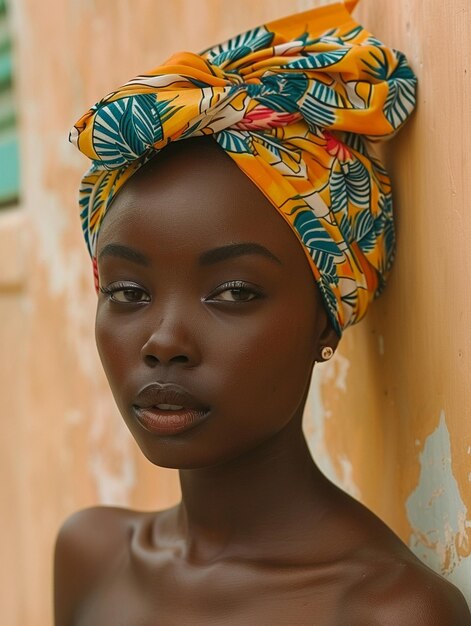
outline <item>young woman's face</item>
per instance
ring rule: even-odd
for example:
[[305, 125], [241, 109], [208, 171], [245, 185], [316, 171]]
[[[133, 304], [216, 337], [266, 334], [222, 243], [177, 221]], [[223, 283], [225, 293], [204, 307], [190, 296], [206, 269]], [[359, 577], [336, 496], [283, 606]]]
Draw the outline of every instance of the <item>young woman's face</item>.
[[[179, 468], [205, 467], [233, 459], [281, 431], [291, 420], [300, 417], [313, 365], [322, 345], [334, 345], [335, 339], [302, 248], [286, 223], [264, 196], [211, 139], [195, 139], [168, 147], [127, 182], [103, 223], [98, 242], [98, 264], [101, 289], [97, 306], [96, 337], [100, 356], [119, 410], [146, 458], [157, 465]], [[159, 385], [177, 385], [176, 391], [160, 391]], [[170, 410], [168, 405], [184, 407]]]

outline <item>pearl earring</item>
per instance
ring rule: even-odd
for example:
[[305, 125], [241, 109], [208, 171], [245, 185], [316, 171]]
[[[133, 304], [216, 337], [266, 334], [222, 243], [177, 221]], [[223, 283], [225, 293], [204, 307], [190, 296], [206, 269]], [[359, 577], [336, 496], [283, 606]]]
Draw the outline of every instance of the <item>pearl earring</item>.
[[334, 351], [332, 347], [328, 346], [327, 346], [322, 349], [321, 354], [323, 360], [326, 361], [332, 358]]

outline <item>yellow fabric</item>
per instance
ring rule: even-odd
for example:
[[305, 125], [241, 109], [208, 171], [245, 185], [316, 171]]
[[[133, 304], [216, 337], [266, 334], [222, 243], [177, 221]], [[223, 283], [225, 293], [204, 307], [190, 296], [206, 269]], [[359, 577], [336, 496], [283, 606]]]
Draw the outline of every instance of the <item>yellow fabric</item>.
[[416, 79], [402, 54], [385, 46], [354, 21], [347, 9], [357, 4], [349, 1], [319, 8], [260, 26], [200, 53], [181, 52], [145, 74], [138, 76], [104, 98], [78, 121], [71, 133], [71, 141], [94, 162], [82, 181], [80, 199], [83, 230], [93, 258], [100, 224], [113, 198], [133, 173], [169, 142], [209, 134], [262, 191], [295, 232], [305, 252], [337, 333], [363, 317], [370, 301], [382, 290], [394, 257], [394, 234], [390, 181], [382, 166], [369, 155], [363, 136], [379, 138], [393, 134], [405, 121], [414, 108]]

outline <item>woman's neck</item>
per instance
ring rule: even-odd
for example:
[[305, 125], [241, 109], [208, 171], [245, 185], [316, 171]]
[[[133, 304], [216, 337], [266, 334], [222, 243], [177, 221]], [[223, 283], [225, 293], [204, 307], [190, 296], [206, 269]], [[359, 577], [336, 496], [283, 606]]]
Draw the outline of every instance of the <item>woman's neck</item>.
[[294, 544], [298, 543], [301, 551], [305, 545], [307, 531], [311, 534], [316, 521], [323, 515], [325, 507], [325, 493], [329, 483], [314, 464], [301, 428], [301, 415], [291, 421], [285, 428], [270, 439], [244, 455], [224, 464], [208, 468], [180, 471], [182, 498], [178, 513], [179, 526], [188, 548], [188, 559], [206, 562], [222, 558], [274, 559], [288, 557], [297, 551]]

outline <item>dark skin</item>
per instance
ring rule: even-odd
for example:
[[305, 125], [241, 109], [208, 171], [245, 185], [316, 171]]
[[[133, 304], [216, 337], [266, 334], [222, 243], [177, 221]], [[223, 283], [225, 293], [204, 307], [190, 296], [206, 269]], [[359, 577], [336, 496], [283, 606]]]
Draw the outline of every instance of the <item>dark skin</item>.
[[[337, 347], [338, 339], [330, 324], [302, 247], [272, 205], [211, 138], [198, 138], [170, 146], [132, 177], [117, 197], [101, 228], [98, 244], [100, 284], [111, 292], [99, 294], [95, 334], [103, 365], [120, 412], [145, 456], [154, 464], [179, 469], [183, 500], [176, 507], [154, 514], [102, 506], [79, 512], [66, 521], [58, 536], [55, 557], [55, 626], [255, 625], [386, 626], [430, 625], [467, 626], [471, 617], [460, 591], [420, 563], [378, 518], [329, 482], [314, 465], [302, 431], [302, 416], [312, 370], [324, 346]], [[132, 406], [139, 389], [153, 381], [178, 383], [210, 408], [208, 419], [183, 433], [168, 435], [151, 434], [137, 422]], [[258, 244], [257, 250], [238, 249], [235, 255], [233, 244]], [[224, 247], [225, 252], [206, 254], [210, 250]]]

